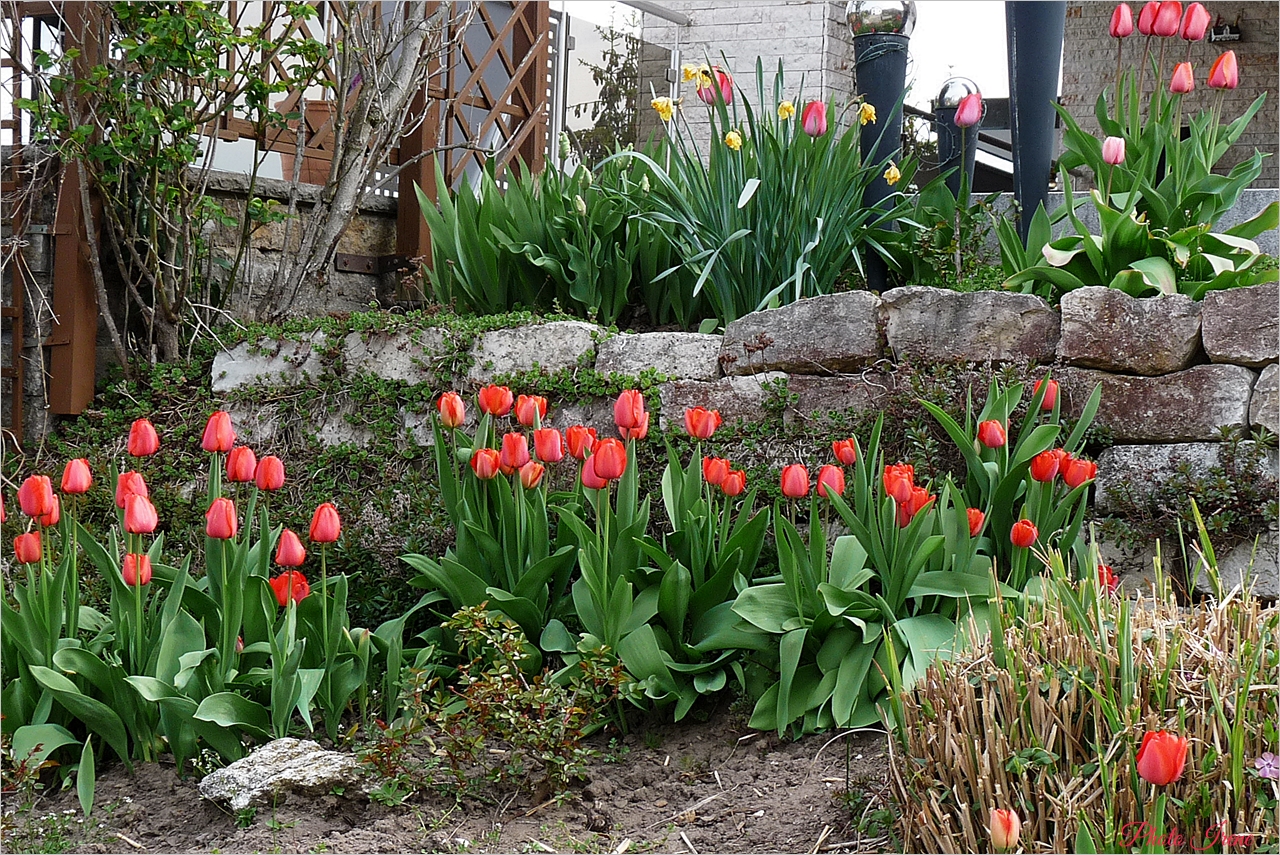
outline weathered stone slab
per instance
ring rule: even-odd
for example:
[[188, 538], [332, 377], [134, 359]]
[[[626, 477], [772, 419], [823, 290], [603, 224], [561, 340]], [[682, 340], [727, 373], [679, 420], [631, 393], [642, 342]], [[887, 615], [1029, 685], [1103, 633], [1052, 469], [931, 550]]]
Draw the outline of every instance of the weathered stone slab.
[[1053, 362], [1060, 335], [1059, 315], [1042, 299], [1033, 295], [985, 291], [963, 293], [920, 286], [909, 286], [891, 290], [883, 294], [888, 344], [897, 359], [909, 358], [913, 361], [1020, 361]]
[[1202, 335], [1205, 351], [1213, 363], [1231, 363], [1256, 368], [1276, 362], [1280, 356], [1280, 283], [1272, 282], [1244, 288], [1213, 291], [1204, 296], [1202, 310]]
[[225, 408], [231, 418], [233, 428], [240, 443], [251, 445], [261, 454], [271, 453], [263, 450], [269, 448], [274, 444], [277, 433], [280, 428], [278, 412], [274, 406], [238, 401], [228, 402]]
[[495, 376], [540, 368], [551, 372], [579, 366], [584, 360], [589, 367], [593, 363], [597, 339], [603, 335], [603, 329], [597, 325], [576, 321], [558, 321], [545, 324], [492, 331], [479, 335], [470, 352], [474, 362], [467, 375], [468, 380], [475, 383], [487, 383]]
[[320, 352], [326, 340], [325, 333], [317, 331], [303, 340], [263, 340], [257, 343], [243, 342], [228, 350], [221, 351], [215, 357], [211, 373], [213, 393], [220, 394], [246, 386], [269, 382], [273, 385], [292, 385], [317, 378], [323, 373], [325, 364]]
[[884, 404], [890, 395], [892, 378], [879, 372], [868, 372], [858, 375], [845, 375], [833, 377], [801, 376], [790, 376], [787, 391], [795, 397], [795, 401], [786, 411], [783, 421], [805, 423], [809, 421], [827, 419], [832, 413], [842, 413], [851, 410], [861, 413], [883, 409]]
[[[1154, 544], [1144, 544], [1137, 546], [1123, 545], [1100, 537], [1097, 542], [1099, 560], [1113, 569], [1120, 581], [1120, 590], [1129, 598], [1141, 593], [1149, 597], [1154, 591], [1156, 579], [1154, 563], [1157, 554]], [[1160, 554], [1162, 568], [1167, 579], [1175, 569], [1173, 550], [1164, 547]]]
[[871, 292], [853, 291], [805, 299], [777, 309], [751, 313], [727, 325], [723, 340], [721, 362], [726, 375], [743, 375], [771, 371], [783, 371], [794, 374], [827, 374], [858, 369], [871, 363], [883, 356], [879, 314], [881, 299]]
[[[612, 397], [594, 397], [584, 400], [560, 404], [551, 401], [546, 421], [549, 426], [562, 430], [574, 425], [581, 425], [596, 429], [600, 438], [617, 437], [618, 432], [614, 419], [613, 407], [616, 399]], [[655, 409], [658, 402], [656, 393], [647, 393], [646, 398], [646, 407], [650, 410]], [[656, 431], [657, 425], [656, 416], [651, 415], [650, 431]]]
[[1183, 294], [1137, 299], [1118, 289], [1103, 287], [1087, 287], [1068, 292], [1061, 299], [1062, 332], [1057, 351], [1058, 358], [1065, 364], [1142, 375], [1168, 374], [1190, 367], [1200, 347], [1200, 305]]
[[[1247, 588], [1256, 597], [1271, 600], [1280, 599], [1280, 535], [1273, 529], [1262, 533], [1258, 538], [1256, 544], [1251, 540], [1237, 545], [1218, 558], [1217, 573], [1222, 595], [1228, 595], [1235, 587]], [[1211, 576], [1203, 567], [1195, 577], [1196, 590], [1201, 593], [1216, 595]]]
[[1095, 424], [1109, 431], [1114, 443], [1170, 443], [1220, 440], [1223, 427], [1243, 428], [1248, 419], [1248, 402], [1255, 375], [1246, 368], [1232, 365], [1200, 365], [1187, 370], [1159, 377], [1139, 377], [1116, 375], [1085, 369], [1065, 368], [1056, 372], [1066, 394], [1064, 406], [1073, 418], [1078, 416], [1095, 384], [1102, 384], [1102, 397]]
[[661, 410], [661, 427], [682, 425], [685, 408], [701, 406], [719, 411], [725, 422], [731, 423], [735, 421], [754, 422], [765, 420], [770, 415], [764, 406], [776, 393], [766, 385], [787, 378], [786, 374], [779, 372], [768, 372], [762, 374], [747, 376], [730, 376], [711, 382], [687, 380], [668, 382], [658, 387]]
[[198, 786], [201, 796], [207, 799], [227, 802], [233, 810], [242, 810], [251, 806], [277, 803], [280, 797], [292, 792], [314, 795], [326, 794], [336, 786], [349, 787], [360, 783], [360, 766], [353, 755], [324, 750], [314, 741], [283, 738], [267, 743], [247, 756], [211, 773], [201, 780]]
[[350, 333], [344, 339], [344, 364], [347, 372], [371, 374], [386, 380], [398, 380], [413, 384], [430, 382], [434, 379], [433, 362], [448, 351], [448, 340], [445, 331], [435, 328], [427, 328], [411, 332], [387, 333]]
[[[1159, 489], [1166, 484], [1184, 467], [1195, 477], [1205, 477], [1213, 467], [1222, 465], [1222, 443], [1200, 442], [1156, 445], [1121, 445], [1108, 448], [1100, 454], [1097, 462], [1099, 469], [1096, 482], [1095, 507], [1098, 512], [1108, 514], [1120, 512], [1127, 501], [1146, 502]], [[1280, 457], [1275, 450], [1269, 450], [1260, 472], [1275, 477], [1280, 476]]]
[[671, 332], [615, 335], [602, 341], [598, 345], [595, 367], [597, 371], [604, 373], [619, 373], [634, 376], [647, 369], [678, 379], [713, 380], [719, 376], [720, 336], [695, 333]]
[[1255, 428], [1264, 428], [1275, 434], [1280, 434], [1280, 367], [1273, 363], [1264, 369], [1254, 386], [1250, 403], [1249, 417], [1250, 425]]
[[316, 442], [325, 447], [334, 447], [342, 445], [353, 445], [359, 447], [366, 447], [373, 441], [373, 432], [367, 428], [351, 422], [347, 417], [352, 411], [351, 406], [344, 406], [320, 416], [313, 435]]

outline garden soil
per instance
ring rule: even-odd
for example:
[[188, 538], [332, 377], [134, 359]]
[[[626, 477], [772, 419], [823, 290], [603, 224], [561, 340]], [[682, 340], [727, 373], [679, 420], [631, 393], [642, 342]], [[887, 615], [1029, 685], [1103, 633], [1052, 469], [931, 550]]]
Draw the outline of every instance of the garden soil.
[[[43, 851], [154, 853], [364, 853], [387, 852], [798, 853], [894, 851], [896, 845], [881, 823], [891, 822], [885, 777], [889, 760], [884, 733], [870, 730], [845, 736], [819, 735], [792, 742], [747, 728], [725, 717], [707, 723], [671, 725], [596, 742], [602, 756], [591, 763], [588, 778], [563, 798], [538, 804], [529, 793], [495, 794], [492, 799], [454, 799], [445, 794], [420, 794], [395, 807], [378, 804], [361, 795], [291, 796], [248, 817], [199, 798], [195, 777], [180, 778], [171, 764], [141, 765], [133, 775], [118, 766], [99, 774], [93, 819], [78, 823], [79, 808], [73, 791], [40, 800], [19, 824], [60, 820], [68, 846]], [[20, 832], [4, 848], [20, 841], [32, 846], [32, 835]]]

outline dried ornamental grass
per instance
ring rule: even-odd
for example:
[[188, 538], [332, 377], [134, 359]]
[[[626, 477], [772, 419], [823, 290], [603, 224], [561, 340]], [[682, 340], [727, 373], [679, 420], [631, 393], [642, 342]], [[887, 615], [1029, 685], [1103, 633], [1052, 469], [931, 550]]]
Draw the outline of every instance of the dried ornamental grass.
[[1280, 682], [1280, 611], [1236, 594], [1220, 603], [1180, 608], [1169, 599], [1117, 600], [1087, 583], [1081, 587], [1058, 580], [1042, 603], [994, 639], [976, 640], [969, 651], [952, 661], [937, 661], [913, 691], [905, 694], [891, 783], [902, 806], [901, 835], [909, 852], [991, 852], [987, 821], [990, 808], [1012, 808], [1022, 818], [1020, 849], [1030, 852], [1076, 852], [1083, 819], [1099, 851], [1126, 851], [1150, 842], [1141, 823], [1150, 819], [1154, 787], [1137, 777], [1135, 757], [1145, 731], [1164, 729], [1189, 739], [1189, 756], [1183, 777], [1161, 790], [1169, 796], [1163, 832], [1182, 835], [1162, 838], [1169, 851], [1277, 851], [1277, 783], [1259, 775], [1253, 761], [1267, 751], [1276, 752], [1277, 687]]

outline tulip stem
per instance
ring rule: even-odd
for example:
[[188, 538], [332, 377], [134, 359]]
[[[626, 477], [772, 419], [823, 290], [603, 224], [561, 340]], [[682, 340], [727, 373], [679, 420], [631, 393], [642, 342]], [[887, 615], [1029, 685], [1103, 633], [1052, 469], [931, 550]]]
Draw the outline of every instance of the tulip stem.
[[1118, 121], [1121, 119], [1120, 104], [1122, 65], [1123, 47], [1124, 39], [1117, 39], [1118, 50], [1117, 51], [1117, 56], [1114, 94], [1115, 100], [1116, 117]]

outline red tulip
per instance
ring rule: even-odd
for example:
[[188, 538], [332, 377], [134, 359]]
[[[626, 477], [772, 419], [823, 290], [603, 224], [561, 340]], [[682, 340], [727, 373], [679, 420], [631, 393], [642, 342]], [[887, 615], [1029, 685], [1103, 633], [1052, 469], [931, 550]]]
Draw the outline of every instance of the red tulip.
[[123, 582], [130, 587], [145, 586], [152, 580], [152, 568], [149, 556], [145, 554], [135, 554], [131, 553], [124, 556], [121, 567]]
[[886, 495], [890, 496], [899, 504], [905, 503], [910, 499], [911, 491], [914, 485], [914, 471], [912, 466], [908, 464], [886, 465], [883, 475], [883, 482]]
[[442, 425], [450, 429], [456, 429], [465, 422], [465, 405], [461, 396], [456, 391], [443, 394], [438, 402], [438, 408]]
[[275, 559], [277, 565], [287, 567], [297, 567], [302, 566], [306, 558], [306, 551], [296, 533], [287, 528], [282, 531]]
[[503, 436], [502, 440], [499, 463], [502, 474], [510, 476], [531, 460], [526, 436], [522, 433], [509, 432]]
[[723, 422], [722, 418], [718, 410], [708, 410], [702, 407], [686, 408], [684, 415], [684, 423], [686, 431], [691, 437], [701, 440], [709, 439]]
[[1186, 763], [1188, 750], [1188, 740], [1162, 730], [1154, 732], [1150, 731], [1146, 732], [1137, 754], [1137, 769], [1140, 776], [1145, 780], [1157, 786], [1165, 786], [1177, 780], [1182, 774]]
[[270, 580], [270, 584], [275, 594], [278, 603], [282, 608], [286, 607], [291, 600], [295, 603], [299, 603], [309, 595], [310, 589], [304, 574], [298, 571], [288, 571]]
[[584, 461], [581, 472], [581, 481], [584, 487], [597, 490], [606, 488], [609, 482], [598, 475], [595, 470], [595, 458], [593, 454]]
[[212, 453], [225, 453], [230, 452], [234, 445], [235, 437], [229, 414], [224, 411], [215, 411], [208, 419], [202, 440], [202, 448], [206, 451]]
[[590, 455], [597, 441], [597, 433], [595, 429], [579, 425], [574, 425], [566, 429], [565, 436], [566, 442], [570, 455], [580, 461], [585, 461]]
[[829, 464], [821, 467], [818, 474], [816, 490], [819, 496], [830, 499], [830, 493], [842, 496], [845, 489], [845, 473], [841, 467]]
[[229, 498], [220, 497], [215, 499], [206, 513], [206, 533], [210, 538], [225, 540], [234, 538], [237, 534], [238, 526], [236, 510], [233, 502]]
[[733, 102], [732, 77], [718, 66], [714, 66], [709, 73], [704, 72], [696, 76], [696, 93], [698, 98], [708, 105], [714, 105], [717, 101], [717, 95], [727, 105]]
[[981, 531], [985, 521], [985, 515], [980, 509], [974, 508], [968, 508], [966, 512], [968, 521], [969, 532], [971, 537], [976, 537]]
[[842, 465], [851, 466], [855, 464], [857, 459], [857, 450], [856, 441], [852, 438], [841, 440], [832, 442], [832, 449], [835, 457]]
[[546, 468], [541, 464], [534, 461], [528, 462], [519, 469], [519, 479], [522, 485], [526, 489], [534, 489], [540, 484]]
[[1067, 486], [1073, 489], [1082, 485], [1096, 477], [1098, 468], [1096, 463], [1076, 458], [1072, 458], [1065, 468], [1061, 470], [1063, 479]]
[[1043, 483], [1052, 481], [1058, 473], [1059, 467], [1059, 458], [1051, 451], [1044, 451], [1031, 458], [1029, 470], [1032, 478], [1037, 481]]
[[650, 423], [650, 413], [645, 412], [642, 417], [640, 423], [636, 428], [626, 429], [620, 429], [620, 435], [625, 440], [641, 440], [646, 439]]
[[822, 136], [826, 133], [828, 128], [827, 115], [827, 105], [821, 101], [811, 101], [803, 108], [801, 123], [806, 134], [814, 138]]
[[485, 413], [495, 417], [505, 416], [511, 411], [513, 403], [513, 396], [509, 388], [504, 386], [489, 385], [481, 389], [477, 396], [480, 408]]
[[1204, 5], [1198, 2], [1193, 2], [1187, 8], [1186, 13], [1182, 20], [1178, 33], [1181, 39], [1191, 42], [1199, 41], [1204, 39], [1212, 18]]
[[1191, 64], [1187, 62], [1180, 62], [1174, 67], [1169, 86], [1169, 91], [1174, 94], [1185, 94], [1194, 90], [1194, 78]]
[[1055, 380], [1050, 379], [1046, 381], [1036, 381], [1033, 390], [1033, 394], [1039, 392], [1043, 384], [1047, 383], [1046, 390], [1041, 402], [1041, 410], [1046, 411], [1051, 411], [1056, 404], [1059, 392], [1059, 383]]
[[51, 527], [57, 525], [60, 520], [60, 502], [59, 498], [56, 494], [53, 498], [53, 503], [49, 512], [36, 518], [39, 525], [43, 527]]
[[157, 432], [154, 426], [148, 419], [141, 418], [134, 421], [131, 426], [127, 442], [127, 452], [134, 457], [149, 456], [156, 453], [159, 449], [159, 440]]
[[115, 498], [115, 503], [118, 508], [124, 509], [129, 495], [137, 494], [145, 498], [149, 498], [149, 492], [143, 476], [135, 471], [122, 472], [118, 477]]
[[1021, 822], [1019, 817], [1014, 811], [1005, 809], [992, 809], [990, 813], [988, 830], [993, 848], [1000, 850], [1011, 850], [1017, 847], [1020, 834]]
[[808, 495], [810, 484], [808, 470], [803, 464], [791, 464], [781, 469], [781, 491], [784, 496], [794, 499], [802, 498]]
[[1070, 454], [1063, 448], [1051, 449], [1049, 453], [1053, 454], [1058, 461], [1058, 471], [1060, 477], [1065, 470], [1066, 466], [1072, 458]]
[[3, 497], [3, 493], [0, 493], [0, 523], [4, 523], [7, 519], [7, 515], [5, 509]]
[[730, 460], [708, 456], [703, 458], [702, 465], [703, 480], [713, 486], [720, 486], [731, 469]]
[[500, 455], [497, 450], [489, 448], [480, 448], [473, 451], [470, 461], [470, 465], [476, 476], [482, 480], [491, 480], [499, 474], [500, 468]]
[[255, 482], [257, 487], [262, 490], [272, 491], [282, 489], [285, 479], [285, 473], [282, 461], [277, 456], [267, 456], [259, 460], [255, 472]]
[[1021, 519], [1012, 525], [1010, 539], [1014, 546], [1021, 548], [1027, 548], [1033, 545], [1036, 541], [1038, 537], [1038, 531], [1035, 525], [1029, 520], [1025, 519]]
[[594, 450], [591, 458], [594, 462], [594, 472], [600, 478], [606, 481], [614, 480], [621, 477], [627, 467], [627, 455], [626, 448], [621, 441], [611, 439], [606, 439], [599, 442]]
[[1004, 446], [1007, 440], [1004, 426], [999, 420], [987, 420], [979, 423], [977, 431], [977, 437], [979, 442], [988, 448], [998, 448]]
[[332, 543], [338, 541], [341, 531], [341, 525], [340, 518], [335, 506], [329, 502], [325, 502], [317, 507], [310, 525], [309, 538], [313, 543]]
[[1152, 27], [1152, 33], [1159, 37], [1169, 37], [1177, 34], [1182, 16], [1182, 6], [1178, 0], [1167, 0], [1160, 3]]
[[1214, 62], [1209, 73], [1208, 84], [1209, 88], [1235, 90], [1239, 82], [1239, 73], [1236, 54], [1233, 50], [1228, 50], [1217, 58]]
[[746, 481], [746, 476], [744, 471], [736, 470], [730, 470], [725, 476], [719, 486], [723, 493], [727, 496], [732, 497], [736, 497], [740, 495], [745, 491]]
[[126, 532], [133, 534], [148, 534], [153, 532], [158, 524], [158, 514], [156, 509], [146, 496], [131, 492], [126, 498], [124, 520]]
[[45, 515], [51, 511], [54, 500], [54, 495], [51, 481], [48, 476], [40, 475], [32, 475], [23, 482], [18, 491], [19, 504], [24, 514], [33, 518]]
[[39, 563], [42, 554], [40, 534], [37, 530], [22, 534], [15, 538], [13, 542], [16, 559], [19, 563], [28, 564]]
[[563, 437], [556, 428], [540, 428], [533, 431], [535, 451], [538, 459], [546, 463], [556, 463], [562, 460], [565, 453]]
[[1109, 33], [1112, 38], [1125, 38], [1132, 34], [1134, 27], [1133, 14], [1130, 6], [1126, 3], [1120, 3], [1115, 8], [1111, 19]]
[[614, 407], [614, 419], [620, 433], [624, 439], [631, 438], [630, 434], [634, 431], [643, 430], [647, 431], [648, 421], [643, 395], [637, 390], [625, 390], [619, 395]]
[[232, 449], [226, 459], [226, 465], [227, 481], [235, 483], [248, 483], [255, 479], [257, 468], [256, 454], [247, 446], [237, 446]]
[[518, 422], [525, 427], [532, 427], [537, 420], [545, 418], [548, 406], [547, 398], [540, 396], [519, 395], [515, 405], [515, 411]]
[[956, 126], [963, 129], [974, 126], [980, 122], [983, 112], [983, 101], [980, 93], [974, 92], [965, 96], [958, 105], [954, 119]]
[[915, 516], [932, 505], [936, 498], [928, 493], [924, 487], [912, 487], [910, 496], [906, 502], [898, 504], [897, 511], [897, 520], [899, 527], [906, 527]]
[[75, 495], [87, 493], [92, 483], [91, 471], [87, 459], [82, 458], [71, 460], [66, 464], [62, 478], [61, 487], [63, 493]]
[[1140, 12], [1137, 24], [1137, 28], [1140, 34], [1147, 36], [1153, 35], [1153, 26], [1162, 3], [1153, 1], [1145, 4]]
[[1119, 579], [1113, 568], [1109, 565], [1103, 564], [1099, 564], [1097, 569], [1099, 586], [1106, 589], [1109, 593], [1114, 593], [1118, 590], [1119, 584]]
[[1113, 166], [1118, 165], [1123, 163], [1125, 159], [1125, 140], [1120, 137], [1114, 137], [1110, 136], [1105, 138], [1102, 144], [1102, 156], [1105, 163]]

